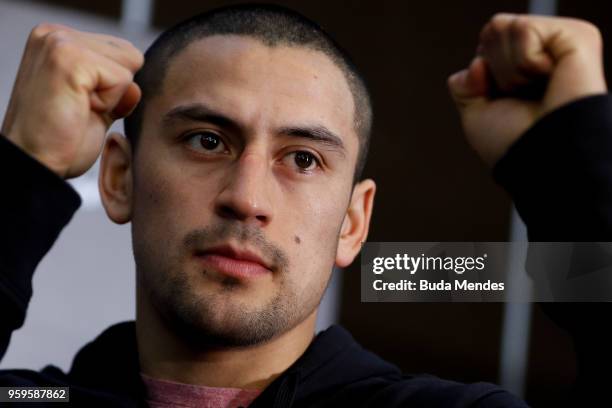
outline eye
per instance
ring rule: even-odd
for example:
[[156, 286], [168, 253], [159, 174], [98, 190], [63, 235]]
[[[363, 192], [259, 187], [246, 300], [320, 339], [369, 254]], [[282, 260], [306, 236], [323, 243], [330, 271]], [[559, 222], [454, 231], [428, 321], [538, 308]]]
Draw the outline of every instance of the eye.
[[317, 158], [313, 153], [306, 151], [294, 151], [286, 156], [287, 160], [291, 161], [288, 165], [297, 167], [298, 171], [303, 172], [309, 172], [315, 169], [320, 166], [319, 160]]
[[224, 153], [228, 151], [226, 144], [224, 143], [219, 135], [213, 132], [209, 131], [199, 131], [190, 134], [186, 136], [186, 140], [188, 145], [193, 149], [202, 151], [203, 150], [207, 153]]

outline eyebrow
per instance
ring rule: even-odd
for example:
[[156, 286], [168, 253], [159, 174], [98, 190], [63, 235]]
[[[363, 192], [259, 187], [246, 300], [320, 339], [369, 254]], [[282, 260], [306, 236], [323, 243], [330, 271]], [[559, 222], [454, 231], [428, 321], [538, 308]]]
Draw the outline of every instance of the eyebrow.
[[324, 126], [320, 125], [316, 125], [312, 126], [294, 126], [284, 127], [280, 129], [280, 133], [283, 134], [306, 139], [315, 142], [320, 143], [335, 149], [344, 156], [345, 154], [345, 148], [341, 138]]
[[162, 117], [162, 124], [168, 127], [172, 125], [176, 122], [185, 121], [207, 122], [222, 127], [229, 128], [233, 130], [240, 130], [241, 128], [237, 122], [226, 116], [209, 108], [205, 105], [197, 102], [196, 104], [182, 105], [173, 108]]
[[[162, 124], [168, 127], [179, 121], [186, 121], [207, 122], [222, 127], [228, 128], [238, 132], [242, 129], [238, 122], [216, 111], [201, 103], [195, 103], [193, 104], [177, 106], [165, 114], [162, 119]], [[296, 126], [286, 126], [279, 129], [278, 133], [285, 135], [306, 139], [321, 144], [328, 146], [345, 156], [346, 150], [343, 142], [340, 137], [323, 125], [298, 125]]]

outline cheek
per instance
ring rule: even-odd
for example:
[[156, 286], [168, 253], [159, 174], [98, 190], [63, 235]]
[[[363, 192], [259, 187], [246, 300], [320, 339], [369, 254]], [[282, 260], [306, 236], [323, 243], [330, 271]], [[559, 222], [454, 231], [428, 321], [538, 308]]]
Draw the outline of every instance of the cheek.
[[[134, 202], [132, 224], [133, 244], [135, 249], [148, 258], [156, 257], [156, 254], [167, 254], [168, 243], [178, 231], [173, 231], [173, 224], [168, 220], [171, 216], [169, 209], [173, 207], [172, 196], [168, 190], [168, 183], [156, 177], [139, 177], [134, 186]], [[140, 259], [139, 262], [152, 262], [156, 263], [161, 260], [145, 259]], [[150, 266], [145, 269], [150, 269]]]
[[[344, 212], [337, 206], [331, 206], [332, 201], [329, 196], [310, 201], [309, 205], [302, 208], [306, 217], [299, 217], [299, 226], [294, 228], [290, 244], [294, 255], [293, 259], [292, 278], [295, 286], [300, 288], [301, 296], [307, 296], [313, 301], [319, 302], [333, 270], [338, 242], [338, 235]], [[308, 302], [302, 298], [301, 302]]]
[[346, 210], [348, 193], [344, 194], [342, 187], [335, 188], [331, 185], [315, 193], [311, 194], [303, 200], [305, 209], [304, 213], [308, 216], [304, 221], [313, 235], [313, 239], [329, 243], [329, 239], [333, 238], [337, 238]]
[[205, 200], [212, 195], [207, 194], [207, 190], [200, 180], [195, 179], [182, 169], [172, 167], [151, 166], [140, 169], [134, 184], [134, 199], [133, 228], [140, 232], [141, 239], [148, 240], [156, 239], [167, 244], [198, 225], [205, 225], [204, 214], [209, 203]]
[[308, 274], [313, 274], [320, 279], [321, 274], [327, 276], [334, 264], [339, 234], [346, 210], [345, 198], [336, 191], [335, 195], [328, 192], [320, 192], [303, 197], [299, 201], [289, 202], [288, 210], [289, 218], [285, 221], [287, 226], [291, 225], [291, 230], [287, 232], [290, 246], [293, 250], [297, 264], [302, 266]]

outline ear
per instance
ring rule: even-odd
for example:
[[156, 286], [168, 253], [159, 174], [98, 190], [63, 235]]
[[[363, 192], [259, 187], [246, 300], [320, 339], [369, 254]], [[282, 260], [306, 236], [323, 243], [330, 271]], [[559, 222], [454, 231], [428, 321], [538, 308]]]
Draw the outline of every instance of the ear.
[[130, 143], [125, 137], [118, 133], [113, 132], [106, 138], [101, 159], [98, 185], [103, 205], [109, 218], [116, 223], [121, 224], [128, 223], [131, 219], [132, 205], [132, 156]]
[[336, 257], [336, 265], [342, 268], [351, 264], [361, 248], [362, 243], [366, 241], [369, 229], [370, 220], [372, 215], [374, 199], [376, 188], [374, 181], [370, 179], [366, 179], [356, 184], [354, 188], [349, 205], [341, 229]]

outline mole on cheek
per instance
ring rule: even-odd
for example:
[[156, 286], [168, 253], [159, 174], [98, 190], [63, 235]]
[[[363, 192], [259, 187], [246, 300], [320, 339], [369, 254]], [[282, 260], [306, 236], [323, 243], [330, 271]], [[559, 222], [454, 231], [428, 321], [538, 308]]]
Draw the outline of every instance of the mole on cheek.
[[302, 243], [301, 242], [301, 238], [300, 240], [299, 236], [296, 235], [294, 238], [295, 242], [298, 244]]
[[157, 205], [158, 205], [160, 200], [159, 199], [159, 195], [154, 193], [155, 192], [149, 192], [148, 194], [149, 200], [152, 204]]

